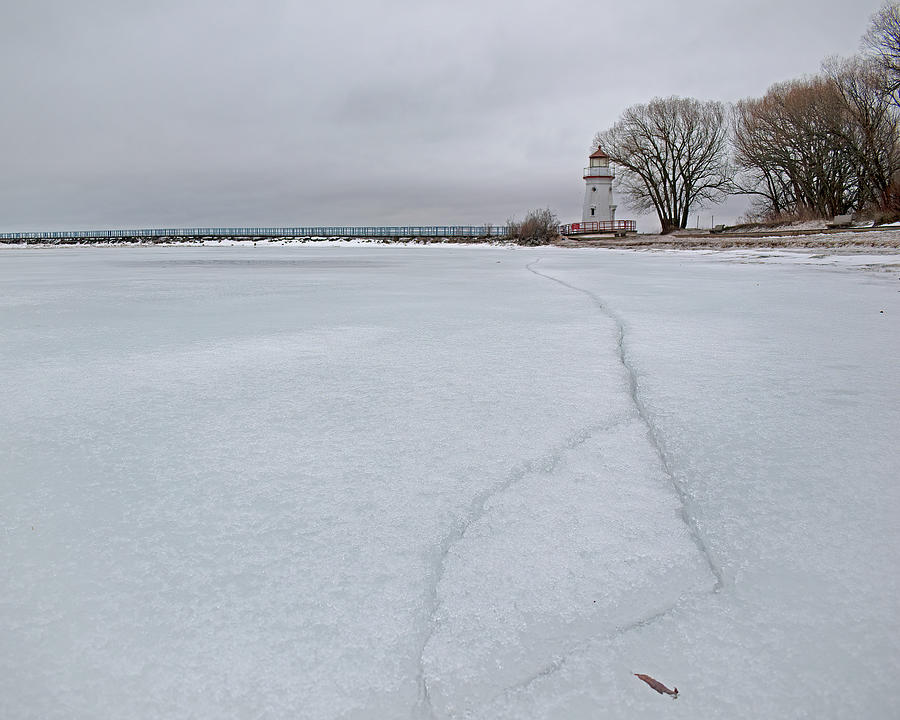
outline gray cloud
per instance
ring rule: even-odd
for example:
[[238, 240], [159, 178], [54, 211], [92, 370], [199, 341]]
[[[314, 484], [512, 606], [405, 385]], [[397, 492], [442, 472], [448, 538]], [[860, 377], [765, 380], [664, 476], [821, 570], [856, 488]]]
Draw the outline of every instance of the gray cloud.
[[0, 13], [1, 156], [6, 171], [0, 180], [0, 227], [5, 230], [162, 225], [452, 223], [499, 222], [537, 206], [550, 206], [566, 219], [580, 215], [582, 182], [579, 174], [594, 132], [612, 123], [626, 106], [659, 95], [681, 94], [729, 101], [763, 92], [771, 83], [815, 71], [826, 55], [853, 53], [878, 0], [850, 4], [840, 0], [738, 3], [703, 0], [625, 4], [566, 0], [555, 2], [361, 2], [354, 0], [333, 3], [85, 0], [78, 3], [34, 0], [8, 4]]

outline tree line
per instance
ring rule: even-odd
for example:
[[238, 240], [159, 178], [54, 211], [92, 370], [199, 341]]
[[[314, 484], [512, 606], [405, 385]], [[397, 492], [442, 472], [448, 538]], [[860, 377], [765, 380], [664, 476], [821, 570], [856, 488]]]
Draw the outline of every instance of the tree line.
[[723, 200], [729, 193], [752, 197], [749, 216], [758, 220], [812, 219], [863, 211], [890, 215], [900, 212], [900, 2], [888, 2], [874, 15], [862, 43], [863, 52], [849, 59], [827, 59], [819, 74], [773, 85], [762, 97], [745, 99], [734, 104], [677, 97], [657, 98], [628, 108], [613, 126], [596, 134], [593, 147], [601, 146], [618, 168], [618, 191], [636, 211], [657, 213], [663, 232], [686, 227], [690, 211]]

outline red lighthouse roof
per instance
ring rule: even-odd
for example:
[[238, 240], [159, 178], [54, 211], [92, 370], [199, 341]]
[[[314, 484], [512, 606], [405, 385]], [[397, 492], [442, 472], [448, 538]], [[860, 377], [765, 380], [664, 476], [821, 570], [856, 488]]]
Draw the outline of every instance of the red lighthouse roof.
[[598, 149], [588, 157], [592, 159], [599, 158], [603, 158], [607, 159], [610, 157], [605, 153], [604, 153], [598, 145]]

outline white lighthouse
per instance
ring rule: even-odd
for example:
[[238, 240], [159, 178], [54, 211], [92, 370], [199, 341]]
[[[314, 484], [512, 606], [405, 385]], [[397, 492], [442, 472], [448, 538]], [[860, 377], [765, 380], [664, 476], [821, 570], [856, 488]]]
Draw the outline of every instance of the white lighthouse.
[[599, 148], [589, 156], [589, 166], [584, 169], [583, 177], [586, 183], [582, 223], [611, 223], [608, 227], [612, 229], [615, 218], [616, 206], [613, 202], [612, 182], [615, 174], [610, 166], [610, 157]]

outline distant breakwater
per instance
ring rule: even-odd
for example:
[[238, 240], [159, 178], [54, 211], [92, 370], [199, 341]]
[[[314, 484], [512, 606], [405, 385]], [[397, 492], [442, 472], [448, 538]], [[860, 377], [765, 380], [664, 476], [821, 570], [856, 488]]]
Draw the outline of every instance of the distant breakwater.
[[115, 242], [149, 243], [204, 242], [222, 240], [254, 241], [301, 240], [309, 241], [342, 239], [375, 238], [393, 241], [423, 239], [440, 240], [489, 240], [501, 238], [507, 234], [506, 226], [483, 225], [479, 226], [319, 226], [264, 228], [197, 228], [118, 230], [88, 230], [0, 233], [0, 242], [8, 244], [73, 244]]

